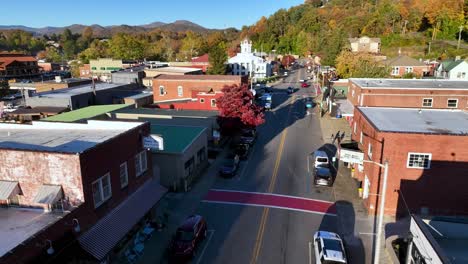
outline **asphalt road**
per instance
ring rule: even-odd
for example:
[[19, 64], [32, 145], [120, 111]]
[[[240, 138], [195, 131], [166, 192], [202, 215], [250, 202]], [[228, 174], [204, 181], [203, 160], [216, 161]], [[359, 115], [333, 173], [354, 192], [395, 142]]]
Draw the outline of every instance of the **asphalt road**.
[[[266, 123], [258, 128], [259, 137], [248, 160], [242, 162], [237, 176], [231, 179], [218, 179], [212, 188], [219, 191], [216, 197], [202, 201], [196, 212], [206, 217], [210, 231], [208, 237], [199, 248], [193, 263], [314, 263], [315, 259], [310, 246], [314, 232], [320, 229], [337, 232], [337, 221], [333, 207], [334, 198], [331, 188], [314, 186], [308, 172], [307, 155], [324, 145], [315, 109], [307, 113], [304, 102], [304, 96], [314, 96], [314, 88], [300, 88], [299, 79], [306, 79], [305, 69], [300, 69], [293, 72], [281, 83], [273, 87], [273, 110], [266, 113]], [[321, 201], [330, 202], [331, 207], [326, 211], [317, 208]], [[288, 86], [296, 88], [296, 92], [292, 95], [285, 93]], [[297, 202], [288, 196], [306, 198]], [[233, 196], [227, 191], [236, 191]], [[276, 196], [263, 195], [271, 193]]]

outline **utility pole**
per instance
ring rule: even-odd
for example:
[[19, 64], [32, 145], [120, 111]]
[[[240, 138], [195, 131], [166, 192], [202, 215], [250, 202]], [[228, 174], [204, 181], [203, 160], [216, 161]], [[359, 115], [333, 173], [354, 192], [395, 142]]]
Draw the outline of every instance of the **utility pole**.
[[457, 47], [457, 51], [460, 47], [461, 41], [461, 34], [463, 30], [463, 28], [465, 27], [461, 26], [459, 28], [459, 35]]
[[431, 42], [429, 42], [428, 45], [428, 54], [430, 54], [431, 50]]
[[[388, 169], [388, 161], [385, 161], [384, 165], [383, 166], [384, 170], [384, 174], [383, 183], [380, 196], [380, 202], [378, 220], [375, 249], [374, 264], [379, 264], [381, 247], [382, 234], [383, 224], [383, 220], [385, 205], [385, 199], [387, 187]], [[382, 166], [383, 165], [375, 163], [378, 165], [382, 167]]]

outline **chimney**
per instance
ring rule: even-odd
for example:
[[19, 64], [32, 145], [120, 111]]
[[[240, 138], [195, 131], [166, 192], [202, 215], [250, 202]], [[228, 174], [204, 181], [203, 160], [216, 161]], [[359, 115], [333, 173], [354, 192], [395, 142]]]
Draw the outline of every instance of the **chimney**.
[[456, 56], [455, 59], [456, 61], [461, 60], [461, 56]]

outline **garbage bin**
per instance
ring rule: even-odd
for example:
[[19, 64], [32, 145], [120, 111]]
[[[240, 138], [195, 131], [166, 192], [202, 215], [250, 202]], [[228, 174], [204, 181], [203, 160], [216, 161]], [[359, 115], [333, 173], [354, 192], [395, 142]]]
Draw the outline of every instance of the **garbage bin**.
[[340, 110], [338, 110], [336, 114], [336, 118], [342, 118], [342, 114]]

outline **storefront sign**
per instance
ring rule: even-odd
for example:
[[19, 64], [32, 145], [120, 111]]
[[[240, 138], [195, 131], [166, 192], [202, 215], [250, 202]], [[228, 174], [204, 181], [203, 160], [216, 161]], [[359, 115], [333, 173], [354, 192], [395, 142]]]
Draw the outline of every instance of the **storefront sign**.
[[344, 149], [342, 148], [340, 151], [340, 160], [344, 162], [362, 164], [364, 159], [364, 153], [360, 152], [360, 151]]

